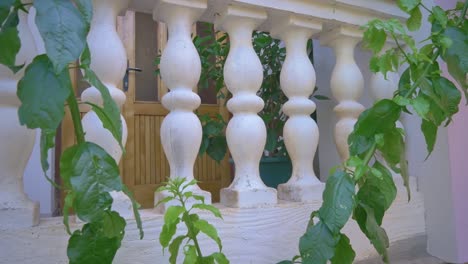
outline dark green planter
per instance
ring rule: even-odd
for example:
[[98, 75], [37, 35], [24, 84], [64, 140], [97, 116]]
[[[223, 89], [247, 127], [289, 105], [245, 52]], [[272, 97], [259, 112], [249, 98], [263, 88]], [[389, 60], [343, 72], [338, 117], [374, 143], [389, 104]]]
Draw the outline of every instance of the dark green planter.
[[260, 164], [260, 175], [264, 183], [268, 186], [276, 189], [279, 184], [286, 183], [289, 179], [291, 175], [292, 171], [292, 165], [290, 159], [287, 157], [262, 157]]

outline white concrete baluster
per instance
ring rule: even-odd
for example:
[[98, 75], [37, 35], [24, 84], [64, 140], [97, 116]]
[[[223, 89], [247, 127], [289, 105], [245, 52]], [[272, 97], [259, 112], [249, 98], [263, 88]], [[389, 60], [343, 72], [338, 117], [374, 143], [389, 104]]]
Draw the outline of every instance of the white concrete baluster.
[[[206, 0], [181, 1], [177, 0], [162, 0], [157, 2], [154, 12], [154, 19], [167, 23], [169, 32], [167, 45], [162, 54], [160, 66], [162, 80], [170, 90], [162, 99], [162, 104], [171, 112], [164, 118], [161, 128], [161, 139], [164, 151], [168, 159], [170, 167], [170, 177], [173, 179], [177, 177], [184, 178], [190, 181], [194, 179], [194, 164], [200, 147], [202, 136], [202, 129], [200, 121], [193, 111], [199, 107], [201, 103], [200, 97], [192, 89], [197, 85], [201, 72], [201, 64], [199, 56], [191, 38], [192, 26], [207, 7]], [[200, 195], [204, 195], [206, 204], [211, 202], [211, 194], [202, 190], [196, 185], [188, 190]], [[162, 199], [166, 194], [162, 193], [156, 196], [156, 200]], [[164, 205], [157, 210], [165, 210]]]
[[227, 106], [233, 116], [228, 125], [226, 133], [228, 143], [235, 165], [235, 179], [229, 187], [221, 190], [221, 203], [230, 207], [255, 207], [268, 204], [275, 204], [277, 200], [276, 190], [268, 187], [263, 183], [259, 175], [259, 164], [266, 142], [266, 130], [264, 122], [257, 114], [264, 107], [264, 101], [255, 94], [263, 82], [263, 69], [260, 61], [253, 48], [252, 41], [253, 30], [266, 19], [265, 11], [257, 11], [253, 9], [230, 6], [215, 24], [228, 32], [231, 43], [230, 50], [224, 69], [224, 77], [228, 90], [233, 94], [233, 98], [228, 101]]
[[284, 139], [287, 150], [291, 158], [293, 169], [290, 180], [287, 183], [278, 185], [278, 198], [284, 200], [303, 202], [311, 201], [321, 197], [324, 184], [319, 181], [316, 176], [313, 167], [313, 160], [318, 147], [319, 131], [316, 122], [309, 116], [315, 111], [316, 107], [315, 103], [309, 99], [313, 92], [316, 82], [316, 77], [315, 70], [307, 54], [307, 43], [309, 38], [315, 33], [321, 30], [321, 24], [291, 16], [286, 19], [278, 19], [272, 31], [272, 36], [281, 38], [286, 44], [287, 53], [285, 61], [282, 69], [280, 78], [282, 90], [289, 99], [284, 105], [282, 109], [285, 114], [290, 117], [285, 124], [283, 132]]
[[[120, 109], [123, 105], [127, 96], [117, 87], [121, 82], [124, 76], [127, 65], [127, 58], [125, 49], [117, 33], [116, 24], [118, 14], [128, 6], [128, 0], [93, 0], [93, 18], [90, 31], [88, 35], [88, 43], [91, 55], [91, 68], [97, 75], [110, 92], [112, 98], [117, 104]], [[119, 163], [122, 156], [122, 151], [117, 141], [108, 130], [104, 128], [102, 123], [94, 111], [89, 111], [82, 120], [86, 140], [97, 144], [103, 148]], [[126, 218], [131, 218], [133, 215], [131, 202], [127, 196], [121, 192], [112, 192], [111, 194], [114, 200], [112, 209], [120, 213], [120, 215]], [[81, 96], [82, 101], [89, 102], [102, 106], [102, 99], [99, 91], [94, 87], [90, 87], [85, 90]], [[121, 115], [122, 125], [122, 144], [125, 145], [127, 138], [127, 126], [124, 118]]]
[[330, 86], [334, 98], [338, 101], [338, 105], [334, 109], [339, 119], [335, 127], [335, 141], [340, 157], [343, 161], [349, 158], [348, 137], [352, 131], [359, 115], [365, 108], [357, 101], [362, 95], [364, 87], [364, 82], [362, 74], [354, 59], [354, 50], [358, 42], [362, 39], [360, 31], [356, 29], [339, 27], [323, 34], [320, 39], [321, 44], [330, 46], [334, 49], [336, 56], [336, 64], [332, 73]]
[[[20, 102], [16, 94], [17, 84], [24, 74], [24, 68], [15, 75], [9, 69], [0, 64], [0, 229], [15, 227], [29, 227], [39, 224], [39, 204], [31, 201], [24, 191], [23, 181], [24, 171], [33, 149], [36, 135], [35, 131], [20, 125], [18, 117], [18, 109]], [[34, 40], [28, 26], [27, 18], [27, 14], [20, 11], [18, 28], [22, 46], [16, 58], [16, 64], [30, 63], [37, 53]]]

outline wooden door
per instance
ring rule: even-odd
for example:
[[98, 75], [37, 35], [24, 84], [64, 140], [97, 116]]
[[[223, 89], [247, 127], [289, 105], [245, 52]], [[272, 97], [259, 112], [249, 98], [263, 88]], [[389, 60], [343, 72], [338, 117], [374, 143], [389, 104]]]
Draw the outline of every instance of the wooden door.
[[[167, 29], [163, 23], [154, 22], [151, 14], [128, 11], [124, 17], [119, 17], [118, 24], [118, 30], [126, 48], [130, 67], [142, 68], [142, 72], [130, 72], [128, 90], [126, 91], [127, 99], [122, 111], [128, 126], [128, 138], [126, 146], [126, 154], [123, 158], [123, 181], [133, 191], [138, 202], [145, 208], [151, 208], [154, 204], [154, 192], [161, 182], [165, 181], [169, 175], [169, 165], [163, 151], [160, 136], [161, 123], [168, 112], [159, 101], [168, 91], [159, 77], [155, 73], [156, 69], [155, 62], [156, 56], [161, 53], [167, 40]], [[205, 155], [197, 158], [194, 172], [196, 177], [200, 182], [200, 187], [211, 192], [214, 201], [218, 201], [220, 189], [228, 186], [231, 180], [230, 173], [230, 168], [227, 157], [219, 164]], [[205, 90], [200, 95], [202, 99], [202, 104], [198, 111], [201, 115], [206, 113], [213, 115], [220, 113], [227, 118], [227, 112], [222, 101], [217, 99], [214, 90], [210, 91]]]

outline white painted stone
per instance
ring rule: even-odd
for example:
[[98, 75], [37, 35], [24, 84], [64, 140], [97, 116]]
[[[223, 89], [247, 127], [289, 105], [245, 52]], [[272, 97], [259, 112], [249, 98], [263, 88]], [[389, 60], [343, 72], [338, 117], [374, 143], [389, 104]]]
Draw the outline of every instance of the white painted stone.
[[[170, 178], [180, 177], [190, 181], [194, 179], [194, 165], [200, 146], [202, 138], [202, 128], [199, 118], [192, 112], [200, 106], [201, 102], [200, 98], [192, 89], [197, 85], [201, 72], [201, 64], [199, 56], [191, 38], [192, 26], [206, 8], [206, 0], [181, 1], [175, 0], [161, 0], [156, 2], [153, 15], [154, 19], [167, 23], [169, 32], [167, 45], [162, 54], [160, 68], [162, 80], [170, 90], [162, 99], [162, 105], [170, 111], [161, 124], [161, 142], [170, 166]], [[211, 194], [200, 189], [198, 185], [193, 185], [187, 189], [198, 195], [204, 195], [206, 203], [211, 203]], [[167, 194], [155, 194], [155, 204]], [[162, 205], [157, 211], [165, 210], [166, 205]]]
[[[128, 6], [128, 0], [93, 0], [93, 18], [90, 31], [88, 35], [88, 43], [91, 55], [91, 68], [96, 74], [108, 89], [112, 98], [117, 104], [120, 109], [123, 105], [126, 98], [125, 94], [117, 87], [121, 82], [125, 73], [127, 62], [127, 58], [125, 49], [116, 31], [116, 25], [117, 15]], [[114, 159], [118, 164], [122, 156], [122, 150], [117, 141], [108, 130], [104, 128], [102, 123], [95, 112], [91, 110], [82, 118], [83, 127], [85, 132], [85, 139], [90, 142], [93, 142], [105, 149]], [[132, 205], [130, 200], [126, 195], [121, 192], [112, 192], [113, 203], [112, 208], [125, 218], [129, 218], [133, 217]], [[99, 91], [95, 87], [91, 87], [82, 92], [81, 99], [85, 102], [90, 102], [102, 106], [102, 99]], [[125, 120], [121, 114], [122, 128], [122, 144], [124, 147], [127, 139], [127, 126]]]
[[333, 48], [336, 55], [336, 63], [332, 73], [330, 85], [333, 96], [338, 101], [338, 105], [333, 109], [339, 119], [335, 127], [335, 141], [340, 157], [343, 161], [349, 159], [349, 154], [348, 137], [353, 130], [354, 126], [360, 114], [365, 108], [358, 101], [362, 95], [364, 87], [364, 80], [361, 72], [354, 59], [354, 50], [356, 45], [362, 38], [362, 33], [357, 29], [340, 26], [320, 35], [320, 40], [321, 44], [329, 46]]
[[262, 182], [259, 173], [259, 165], [266, 141], [266, 130], [264, 122], [257, 114], [264, 106], [263, 100], [255, 94], [262, 84], [263, 76], [263, 69], [260, 61], [256, 54], [252, 44], [252, 34], [254, 29], [266, 19], [266, 12], [249, 8], [231, 6], [220, 16], [215, 25], [228, 32], [231, 46], [224, 68], [224, 77], [227, 88], [234, 95], [227, 103], [228, 110], [234, 114], [227, 127], [226, 134], [227, 141], [235, 166], [235, 178], [230, 186], [221, 190], [221, 203], [230, 207], [238, 207], [242, 208], [276, 204], [277, 200], [276, 190], [268, 187]]
[[[254, 208], [250, 209], [228, 208], [218, 205], [223, 216], [224, 220], [218, 219], [206, 212], [200, 213], [201, 218], [206, 219], [216, 227], [223, 244], [223, 251], [228, 257], [232, 264], [268, 264], [277, 263], [282, 260], [290, 259], [298, 253], [299, 238], [303, 235], [311, 212], [318, 209], [322, 203], [319, 199], [308, 203], [301, 203], [281, 202], [274, 206], [266, 208]], [[44, 219], [38, 227], [13, 230], [0, 230], [0, 250], [3, 254], [0, 263], [44, 264], [55, 263], [67, 263], [66, 250], [68, 236], [64, 230], [61, 218]], [[141, 211], [145, 233], [145, 238], [141, 241], [134, 220], [130, 220], [127, 225], [124, 241], [113, 262], [117, 264], [138, 263], [144, 264], [149, 263], [168, 264], [169, 252], [163, 252], [158, 240], [163, 224], [163, 215], [155, 214], [153, 210]], [[424, 234], [425, 230], [424, 213], [424, 208], [421, 194], [416, 191], [413, 184], [413, 198], [409, 204], [405, 192], [399, 183], [397, 199], [386, 215], [383, 223], [392, 244], [405, 239]], [[352, 220], [344, 228], [344, 233], [349, 236], [356, 254], [356, 260], [364, 259], [368, 256], [375, 256], [375, 250], [359, 229], [357, 223]], [[205, 236], [200, 236], [200, 243], [204, 256], [217, 251], [217, 245], [210, 239]], [[183, 253], [179, 252], [179, 263], [182, 263]], [[73, 224], [72, 230], [81, 226]], [[184, 233], [183, 227], [177, 234]]]
[[278, 36], [285, 42], [287, 52], [285, 61], [281, 73], [280, 80], [282, 90], [289, 99], [282, 108], [283, 112], [289, 117], [284, 126], [283, 134], [286, 147], [292, 162], [293, 170], [290, 180], [287, 183], [278, 185], [278, 198], [284, 200], [302, 202], [307, 202], [320, 199], [325, 185], [319, 181], [316, 176], [313, 167], [313, 162], [315, 154], [317, 150], [319, 139], [319, 132], [316, 122], [309, 116], [315, 111], [316, 107], [315, 103], [309, 99], [314, 90], [316, 82], [316, 77], [315, 70], [307, 54], [307, 42], [313, 34], [318, 32], [322, 29], [322, 25], [318, 22], [314, 22], [294, 16], [290, 16], [282, 19], [278, 19], [271, 33], [274, 37]]
[[[0, 229], [8, 228], [27, 227], [39, 224], [39, 204], [31, 201], [24, 191], [23, 180], [24, 171], [31, 154], [35, 140], [35, 130], [28, 129], [24, 126], [21, 126], [18, 117], [18, 109], [20, 102], [16, 94], [17, 84], [24, 74], [24, 68], [14, 75], [7, 67], [0, 65], [0, 165]], [[18, 29], [22, 46], [16, 58], [16, 64], [19, 65], [24, 63], [29, 64], [37, 53], [34, 40], [30, 31], [27, 20], [27, 14], [20, 11]]]

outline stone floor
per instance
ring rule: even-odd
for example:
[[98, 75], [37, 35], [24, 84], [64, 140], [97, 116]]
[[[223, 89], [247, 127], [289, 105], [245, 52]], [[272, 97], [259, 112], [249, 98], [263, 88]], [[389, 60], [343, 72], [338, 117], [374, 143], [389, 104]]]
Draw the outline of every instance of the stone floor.
[[[391, 264], [441, 264], [446, 262], [434, 257], [430, 256], [426, 251], [426, 236], [417, 236], [419, 237], [410, 238], [405, 240], [401, 240], [394, 243], [389, 249], [390, 257]], [[376, 255], [367, 259], [362, 261], [356, 262], [356, 264], [376, 264], [383, 263], [380, 257]]]

